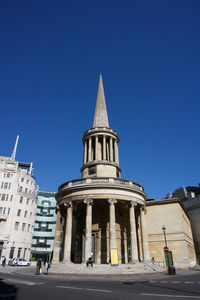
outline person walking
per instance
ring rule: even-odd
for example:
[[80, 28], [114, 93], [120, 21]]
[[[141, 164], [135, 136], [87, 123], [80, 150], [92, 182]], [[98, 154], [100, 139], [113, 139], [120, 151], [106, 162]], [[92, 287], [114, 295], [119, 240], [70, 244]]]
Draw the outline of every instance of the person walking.
[[48, 270], [50, 267], [50, 263], [46, 261], [45, 265], [46, 273], [44, 274], [48, 275]]
[[2, 262], [2, 266], [5, 267], [6, 263], [6, 258], [5, 256]]

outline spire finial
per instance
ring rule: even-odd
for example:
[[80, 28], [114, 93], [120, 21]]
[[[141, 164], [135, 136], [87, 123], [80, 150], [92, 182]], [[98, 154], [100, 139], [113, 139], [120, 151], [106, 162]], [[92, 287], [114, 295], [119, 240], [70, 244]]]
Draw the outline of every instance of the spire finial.
[[98, 127], [105, 127], [109, 128], [109, 125], [107, 111], [105, 99], [103, 84], [102, 75], [100, 71], [99, 83], [97, 97], [95, 111], [94, 119], [93, 124], [93, 128]]
[[16, 154], [18, 142], [19, 138], [19, 136], [18, 134], [16, 140], [12, 155], [11, 156], [11, 160], [14, 161], [15, 161]]

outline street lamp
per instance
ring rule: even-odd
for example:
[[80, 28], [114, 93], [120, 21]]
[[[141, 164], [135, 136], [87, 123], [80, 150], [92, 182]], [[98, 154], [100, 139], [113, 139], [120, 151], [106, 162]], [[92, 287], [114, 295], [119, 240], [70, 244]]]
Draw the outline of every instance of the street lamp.
[[166, 248], [167, 246], [166, 233], [166, 227], [163, 225], [162, 229], [163, 231], [165, 243]]

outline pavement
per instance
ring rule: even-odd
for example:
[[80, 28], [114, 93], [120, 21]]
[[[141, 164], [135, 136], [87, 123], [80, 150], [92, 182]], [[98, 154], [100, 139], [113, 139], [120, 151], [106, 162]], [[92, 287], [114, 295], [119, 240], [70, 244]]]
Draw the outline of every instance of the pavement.
[[[154, 264], [152, 268], [140, 265], [139, 267], [134, 265], [121, 265], [117, 266], [103, 265], [94, 265], [94, 267], [86, 267], [84, 264], [80, 265], [73, 265], [75, 264], [68, 265], [61, 264], [57, 265], [52, 265], [49, 270], [48, 279], [52, 278], [72, 280], [89, 280], [112, 281], [135, 280], [164, 280], [167, 278], [174, 278], [178, 277], [199, 274], [200, 276], [200, 267], [198, 266], [192, 269], [176, 269], [176, 275], [168, 275], [165, 268], [160, 269], [156, 269]], [[0, 266], [0, 273], [5, 274], [16, 274], [24, 276], [25, 275], [41, 277], [48, 276], [44, 274], [46, 268], [43, 268], [43, 273], [38, 276], [36, 274], [36, 270], [35, 266], [23, 267], [12, 267], [8, 266], [4, 267]]]

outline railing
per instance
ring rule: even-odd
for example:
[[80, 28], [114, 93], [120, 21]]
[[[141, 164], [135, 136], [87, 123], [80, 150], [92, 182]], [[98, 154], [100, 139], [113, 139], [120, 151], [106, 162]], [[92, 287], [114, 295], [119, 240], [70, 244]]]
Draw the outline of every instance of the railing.
[[92, 178], [93, 177], [89, 178], [78, 179], [66, 182], [60, 186], [58, 190], [60, 191], [66, 188], [73, 186], [85, 184], [102, 184], [123, 185], [127, 186], [132, 187], [138, 190], [143, 191], [143, 187], [139, 184], [130, 180], [123, 179], [119, 178], [105, 177], [100, 177]]

